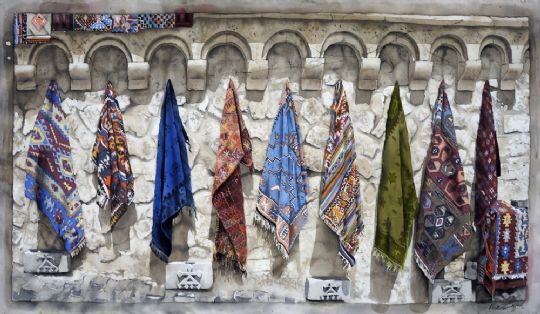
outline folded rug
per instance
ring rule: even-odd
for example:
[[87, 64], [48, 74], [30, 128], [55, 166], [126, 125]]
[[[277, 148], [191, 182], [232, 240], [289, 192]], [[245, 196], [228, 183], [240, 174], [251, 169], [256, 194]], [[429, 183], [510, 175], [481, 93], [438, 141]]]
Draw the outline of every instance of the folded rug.
[[411, 237], [412, 228], [417, 208], [417, 198], [414, 183], [408, 131], [400, 97], [399, 85], [396, 81], [391, 98], [386, 125], [386, 133], [383, 153], [381, 178], [378, 193], [376, 231], [373, 255], [380, 258], [389, 270], [396, 271], [401, 270], [404, 265]]
[[225, 264], [234, 270], [246, 273], [247, 254], [247, 247], [246, 224], [243, 203], [240, 163], [244, 164], [253, 172], [252, 149], [249, 134], [242, 119], [238, 98], [232, 80], [230, 80], [226, 95], [225, 105], [222, 114], [220, 132], [220, 142], [216, 158], [212, 196], [212, 202], [217, 212], [217, 227], [215, 243], [214, 259]]
[[457, 144], [452, 112], [444, 88], [444, 81], [439, 86], [438, 97], [435, 104], [433, 121], [432, 126], [433, 130], [431, 142], [425, 164], [423, 184], [421, 191], [416, 227], [414, 248], [416, 262], [429, 280], [433, 282], [437, 274], [456, 257], [462, 254], [467, 248], [473, 228], [472, 217], [469, 201], [469, 197]]
[[190, 142], [180, 118], [175, 93], [171, 81], [168, 79], [164, 100], [162, 105], [158, 139], [158, 150], [156, 163], [155, 186], [153, 208], [152, 240], [150, 245], [153, 252], [162, 260], [167, 262], [172, 250], [172, 236], [173, 220], [185, 206], [190, 209], [190, 213], [195, 212], [191, 182], [191, 172], [188, 162], [186, 144]]
[[354, 256], [359, 246], [359, 235], [363, 228], [361, 213], [360, 184], [356, 163], [355, 140], [349, 113], [349, 108], [342, 82], [338, 81], [335, 86], [335, 95], [331, 110], [332, 115], [328, 141], [324, 154], [324, 172], [322, 176], [320, 200], [320, 217], [331, 230], [338, 236], [340, 256], [344, 259], [346, 268], [356, 265]]
[[307, 190], [307, 176], [302, 145], [302, 139], [292, 96], [287, 82], [280, 101], [280, 109], [275, 119], [267, 150], [261, 181], [259, 187], [259, 194], [256, 206], [255, 222], [274, 233], [274, 240], [278, 249], [282, 254], [284, 258], [288, 258], [291, 250], [302, 228], [307, 220], [306, 194]]
[[96, 140], [92, 152], [92, 158], [94, 163], [97, 167], [98, 191], [98, 205], [103, 209], [110, 199], [111, 207], [111, 228], [115, 225], [122, 215], [126, 212], [128, 205], [132, 202], [134, 194], [133, 188], [134, 180], [130, 163], [126, 136], [124, 129], [123, 116], [120, 110], [116, 95], [111, 82], [108, 82], [105, 92], [105, 96], [104, 105], [101, 111], [99, 120]]
[[72, 256], [76, 256], [85, 244], [82, 209], [79, 197], [71, 155], [70, 139], [67, 133], [65, 121], [65, 114], [61, 107], [57, 83], [53, 80], [49, 85], [44, 103], [38, 114], [31, 134], [26, 164], [26, 173], [25, 194], [28, 199], [36, 201], [38, 209], [46, 215], [57, 233], [63, 240], [65, 249]]
[[481, 225], [487, 214], [497, 201], [498, 194], [497, 188], [498, 186], [497, 179], [501, 174], [501, 169], [496, 131], [494, 121], [489, 81], [486, 81], [484, 85], [479, 124], [477, 133], [476, 146], [475, 175], [475, 225]]

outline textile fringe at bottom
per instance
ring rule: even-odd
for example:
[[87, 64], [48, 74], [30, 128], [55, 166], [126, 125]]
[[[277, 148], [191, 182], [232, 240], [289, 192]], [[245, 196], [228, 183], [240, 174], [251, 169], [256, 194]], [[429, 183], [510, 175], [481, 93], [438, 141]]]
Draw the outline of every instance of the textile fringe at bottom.
[[402, 270], [403, 266], [397, 263], [390, 259], [390, 257], [385, 253], [378, 249], [378, 248], [374, 247], [372, 251], [372, 256], [373, 256], [378, 260], [383, 263], [387, 270], [394, 272], [398, 272]]
[[80, 252], [86, 245], [86, 240], [84, 237], [72, 250], [70, 253], [70, 256], [73, 257], [77, 256]]
[[424, 263], [422, 262], [421, 258], [417, 255], [416, 251], [414, 251], [414, 255], [416, 263], [422, 271], [427, 278], [428, 278], [431, 283], [434, 283], [434, 278], [431, 278], [431, 275], [430, 275], [428, 270]]
[[160, 250], [152, 243], [150, 243], [150, 247], [152, 252], [161, 260], [166, 263], [168, 263], [168, 256], [165, 254]]
[[270, 242], [273, 235], [273, 240], [276, 248], [285, 260], [288, 260], [289, 256], [289, 252], [284, 248], [282, 244], [277, 241], [275, 230], [276, 229], [275, 225], [271, 223], [264, 217], [260, 214], [258, 210], [255, 210], [254, 221], [263, 231], [266, 231], [265, 236]]
[[226, 257], [223, 255], [218, 253], [214, 253], [214, 260], [222, 265], [223, 265], [226, 270], [229, 270], [235, 273], [240, 273], [244, 278], [247, 277], [247, 271], [239, 262], [235, 260], [231, 257]]

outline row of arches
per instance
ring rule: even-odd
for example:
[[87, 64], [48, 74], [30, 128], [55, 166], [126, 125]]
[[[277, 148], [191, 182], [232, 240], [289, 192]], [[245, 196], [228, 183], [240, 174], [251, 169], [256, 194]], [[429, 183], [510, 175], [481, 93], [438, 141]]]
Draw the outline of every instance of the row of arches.
[[[428, 60], [429, 56], [422, 56], [418, 44], [411, 36], [403, 32], [390, 32], [383, 36], [379, 42], [375, 51], [368, 51], [367, 47], [360, 37], [348, 31], [336, 32], [325, 38], [319, 51], [311, 48], [305, 37], [297, 30], [282, 30], [275, 33], [265, 42], [261, 51], [254, 51], [247, 40], [238, 33], [231, 31], [218, 32], [209, 38], [202, 46], [200, 52], [194, 53], [185, 39], [174, 35], [166, 35], [153, 40], [145, 49], [141, 60], [135, 60], [140, 57], [130, 52], [128, 45], [121, 36], [111, 37], [99, 37], [96, 42], [91, 45], [84, 55], [83, 59], [77, 61], [87, 63], [99, 48], [107, 46], [114, 46], [123, 52], [128, 62], [134, 62], [149, 61], [157, 49], [163, 45], [174, 46], [183, 53], [187, 59], [206, 59], [212, 49], [221, 45], [231, 45], [237, 48], [246, 60], [267, 59], [269, 50], [277, 43], [288, 43], [296, 47], [302, 59], [309, 58], [322, 58], [329, 47], [338, 44], [349, 46], [354, 52], [358, 59], [369, 57], [380, 57], [383, 48], [390, 44], [396, 45], [406, 48], [411, 57], [411, 61]], [[430, 54], [442, 46], [447, 47], [455, 51], [462, 62], [479, 57], [474, 53], [468, 51], [466, 43], [460, 38], [454, 35], [444, 35], [435, 39], [430, 45]], [[497, 35], [488, 35], [479, 43], [479, 53], [487, 46], [492, 46], [499, 50], [504, 59], [505, 63], [514, 63], [523, 56], [514, 56], [510, 44], [507, 39]], [[50, 43], [35, 46], [30, 52], [27, 60], [18, 60], [17, 64], [34, 64], [40, 51], [48, 46], [53, 45], [63, 50], [71, 63], [80, 58], [71, 51], [66, 43], [58, 38], [53, 38]], [[522, 53], [526, 52], [528, 46], [524, 46]]]

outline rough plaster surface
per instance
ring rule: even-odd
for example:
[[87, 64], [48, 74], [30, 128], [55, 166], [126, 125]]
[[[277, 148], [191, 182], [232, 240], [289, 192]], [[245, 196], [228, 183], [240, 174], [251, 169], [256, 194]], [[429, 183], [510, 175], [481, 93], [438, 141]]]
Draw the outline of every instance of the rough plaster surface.
[[[139, 168], [136, 186], [138, 197], [130, 217], [125, 217], [125, 224], [111, 235], [103, 232], [105, 221], [92, 200], [95, 187], [86, 155], [93, 140], [92, 120], [101, 105], [98, 92], [69, 92], [69, 79], [62, 53], [42, 51], [59, 61], [56, 69], [40, 70], [51, 65], [38, 59], [38, 89], [34, 92], [15, 93], [13, 149], [14, 155], [13, 185], [15, 192], [20, 191], [22, 170], [17, 167], [17, 158], [24, 155], [25, 138], [41, 101], [48, 76], [53, 71], [55, 77], [66, 77], [65, 91], [72, 102], [64, 100], [64, 107], [77, 108], [69, 112], [74, 138], [81, 157], [77, 170], [80, 189], [87, 188], [85, 214], [90, 232], [94, 232], [93, 249], [89, 248], [69, 280], [78, 279], [92, 289], [88, 300], [136, 300], [140, 295], [121, 295], [124, 290], [134, 289], [142, 294], [150, 288], [151, 282], [160, 280], [147, 275], [162, 265], [150, 256], [147, 246], [152, 195], [153, 143], [160, 103], [159, 86], [163, 86], [167, 71], [173, 72], [172, 68], [155, 71], [154, 89], [150, 91], [121, 93], [127, 122], [130, 115], [133, 123], [129, 131], [130, 151]], [[325, 229], [319, 227], [316, 211], [316, 190], [312, 194], [310, 225], [306, 226], [300, 240], [300, 252], [284, 265], [254, 227], [248, 226], [250, 260], [248, 264], [250, 275], [245, 282], [217, 274], [215, 291], [205, 299], [210, 302], [215, 294], [224, 298], [236, 300], [234, 290], [286, 290], [266, 297], [283, 301], [279, 294], [302, 300], [301, 278], [306, 274], [321, 275], [318, 271], [339, 274], [339, 265], [331, 248], [335, 243]], [[184, 94], [185, 79], [179, 74], [174, 82], [182, 107], [182, 118], [200, 145], [192, 163], [201, 175], [194, 179], [198, 204], [205, 218], [192, 222], [183, 219], [175, 230], [175, 245], [173, 259], [210, 258], [213, 220], [208, 198], [215, 148], [215, 132], [224, 96], [224, 78], [208, 78], [208, 89], [203, 93]], [[380, 169], [380, 152], [384, 128], [384, 113], [391, 87], [381, 86], [373, 92], [369, 103], [355, 103], [355, 76], [346, 74], [349, 66], [345, 65], [325, 66], [323, 83], [331, 84], [338, 75], [345, 80], [351, 107], [357, 108], [355, 129], [362, 170], [366, 225], [373, 229], [374, 202]], [[246, 122], [252, 134], [254, 144], [261, 148], [255, 162], [260, 170], [264, 156], [265, 144], [282, 86], [279, 67], [286, 63], [291, 48], [275, 46], [269, 53], [270, 80], [261, 100], [257, 101], [246, 98], [243, 73], [230, 72], [242, 67], [241, 57], [235, 49], [221, 46], [209, 52], [208, 65], [235, 76], [240, 85], [239, 92]], [[508, 148], [503, 154], [514, 161], [502, 179], [512, 190], [501, 187], [501, 199], [506, 189], [513, 198], [527, 199], [529, 145], [528, 126], [528, 70], [516, 82], [515, 102], [510, 105], [497, 102], [498, 135]], [[325, 85], [319, 95], [303, 95], [302, 90], [295, 99], [302, 119], [302, 130], [306, 139], [306, 152], [313, 171], [310, 175], [311, 187], [317, 187], [320, 155], [328, 122], [327, 108], [332, 95], [332, 87]], [[429, 112], [440, 75], [444, 75], [449, 85], [449, 97], [453, 99], [455, 79], [451, 70], [436, 70], [436, 64], [425, 93], [424, 103], [418, 106], [408, 104], [408, 87], [402, 88], [412, 146], [417, 187], [419, 182], [418, 171], [426, 148], [415, 149], [428, 139]], [[30, 208], [20, 193], [13, 193], [14, 234], [14, 271], [17, 272], [17, 253], [23, 246], [49, 248], [59, 243], [48, 243], [50, 231], [35, 209]], [[359, 259], [366, 267], [358, 268], [350, 274], [353, 281], [353, 297], [358, 302], [377, 302], [381, 295], [373, 295], [374, 278], [384, 273], [370, 262], [369, 252], [374, 231], [367, 228]], [[477, 116], [482, 82], [478, 82], [469, 102], [454, 106], [457, 126], [466, 166], [471, 169], [477, 125], [466, 119], [468, 115]], [[417, 302], [408, 282], [422, 284], [413, 268], [398, 275], [394, 289], [390, 289], [389, 303]], [[56, 277], [47, 284], [50, 291], [41, 296], [77, 301], [88, 296], [85, 290], [77, 290], [77, 283], [65, 285], [63, 277]], [[92, 61], [95, 65], [119, 65], [126, 60], [114, 50], [109, 48], [96, 52]], [[107, 67], [92, 67], [92, 88], [99, 91], [99, 82], [94, 82], [94, 77], [126, 77], [125, 66], [114, 73]], [[248, 222], [259, 179], [245, 176], [246, 212]], [[497, 75], [497, 55], [483, 56], [482, 73], [489, 66], [488, 75]], [[403, 53], [385, 48], [393, 64], [409, 63], [400, 59]], [[398, 71], [388, 70], [381, 78], [391, 82], [397, 78], [408, 78]], [[107, 268], [106, 276], [95, 276], [85, 271], [94, 268]], [[39, 281], [25, 282], [29, 291], [40, 290]], [[150, 64], [159, 64], [159, 54], [168, 55], [166, 49], [160, 48]], [[327, 60], [340, 52], [333, 46], [324, 56]], [[130, 253], [147, 261], [129, 264]], [[331, 247], [328, 251], [317, 252], [317, 247]], [[465, 170], [468, 181], [472, 181], [472, 172]], [[450, 59], [448, 68], [458, 71]], [[228, 66], [222, 60], [232, 60], [233, 65]], [[138, 118], [152, 123], [136, 123]], [[124, 280], [137, 277], [142, 281]], [[344, 56], [347, 48], [340, 48]], [[307, 108], [325, 108], [319, 111]], [[188, 230], [192, 223], [195, 231]], [[300, 89], [293, 84], [293, 91]], [[193, 299], [188, 295], [184, 301]]]

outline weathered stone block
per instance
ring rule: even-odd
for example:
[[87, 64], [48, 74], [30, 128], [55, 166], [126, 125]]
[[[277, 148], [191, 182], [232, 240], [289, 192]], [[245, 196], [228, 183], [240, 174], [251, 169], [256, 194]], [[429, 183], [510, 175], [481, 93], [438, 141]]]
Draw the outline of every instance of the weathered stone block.
[[321, 90], [322, 86], [322, 81], [324, 66], [324, 58], [306, 58], [302, 74], [301, 84], [302, 90]]
[[71, 269], [71, 257], [65, 252], [55, 252], [33, 251], [25, 251], [23, 258], [24, 272], [31, 273], [68, 273]]
[[504, 133], [509, 133], [518, 132], [522, 133], [529, 132], [530, 126], [530, 119], [529, 115], [525, 114], [513, 114], [509, 113], [504, 115], [503, 120], [503, 125]]
[[430, 283], [429, 288], [429, 303], [446, 303], [469, 302], [474, 302], [474, 296], [472, 290], [472, 284], [471, 280], [464, 279], [458, 280], [453, 280], [435, 279], [433, 283]]
[[71, 79], [71, 90], [91, 90], [90, 68], [88, 63], [69, 63], [69, 71]]
[[128, 65], [128, 89], [133, 90], [142, 89], [146, 89], [148, 86], [148, 80], [150, 67], [148, 62], [129, 62]]
[[202, 262], [172, 262], [166, 265], [166, 289], [197, 290], [201, 290], [210, 289], [213, 284], [213, 271], [211, 262], [200, 261]]
[[409, 89], [414, 91], [415, 90], [425, 90], [427, 86], [428, 82], [431, 77], [433, 62], [429, 61], [416, 61], [413, 68], [411, 72], [410, 79]]
[[463, 72], [458, 82], [457, 87], [458, 91], [473, 91], [476, 87], [476, 81], [481, 71], [482, 64], [480, 60], [470, 60], [465, 62], [465, 67]]
[[188, 90], [204, 90], [206, 87], [206, 82], [207, 60], [187, 60], [187, 86]]
[[381, 62], [380, 58], [361, 58], [361, 66], [359, 74], [358, 88], [362, 90], [375, 90], [377, 87], [377, 81], [380, 68]]
[[269, 69], [268, 64], [268, 60], [250, 60], [248, 63], [248, 72], [246, 82], [246, 90], [257, 90], [261, 91], [265, 90], [267, 85], [268, 79], [268, 71]]
[[36, 89], [37, 85], [35, 79], [36, 65], [15, 65], [14, 69], [14, 73], [16, 81], [16, 86], [17, 90], [32, 90]]
[[516, 80], [520, 77], [523, 70], [523, 64], [519, 63], [515, 64], [508, 64], [503, 66], [501, 70], [501, 83], [500, 90], [515, 90], [516, 84]]
[[351, 284], [349, 280], [345, 278], [327, 278], [321, 277], [319, 278], [311, 277], [306, 279], [306, 288], [305, 286], [306, 299], [312, 301], [342, 301], [350, 296]]

